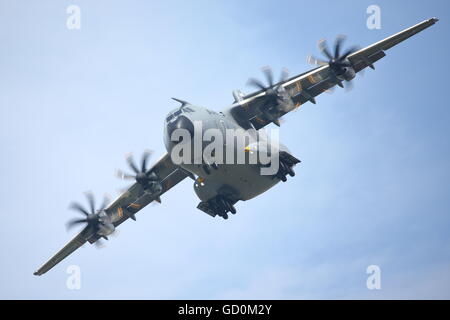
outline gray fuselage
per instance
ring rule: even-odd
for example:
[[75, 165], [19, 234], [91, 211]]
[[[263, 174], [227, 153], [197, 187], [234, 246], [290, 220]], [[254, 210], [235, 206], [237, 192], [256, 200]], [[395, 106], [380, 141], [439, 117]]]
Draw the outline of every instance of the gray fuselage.
[[[201, 139], [202, 150], [201, 159], [195, 158], [193, 150], [190, 163], [176, 163], [181, 167], [198, 177], [194, 184], [195, 191], [201, 201], [206, 201], [218, 195], [225, 195], [235, 201], [242, 200], [248, 200], [266, 191], [280, 181], [271, 175], [261, 175], [261, 163], [256, 163], [250, 164], [248, 159], [242, 164], [238, 164], [235, 156], [232, 162], [226, 161], [227, 154], [232, 150], [236, 156], [242, 149], [250, 147], [248, 141], [244, 146], [234, 143], [232, 149], [226, 147], [231, 142], [224, 138], [222, 143], [223, 149], [224, 159], [223, 163], [219, 163], [213, 169], [208, 161], [203, 158], [203, 150], [210, 142], [205, 142]], [[226, 131], [230, 132], [230, 129], [236, 132], [243, 130], [236, 122], [231, 115], [225, 113], [212, 111], [201, 107], [189, 105], [185, 105], [170, 112], [167, 117], [164, 128], [164, 143], [169, 154], [173, 157], [172, 152], [177, 142], [171, 141], [172, 134], [175, 129], [185, 129], [194, 134], [190, 136], [203, 137], [207, 130], [212, 129], [220, 130], [223, 136], [226, 137]], [[280, 146], [280, 150], [286, 150], [285, 146]], [[257, 147], [255, 144], [255, 151]], [[268, 144], [270, 148], [270, 142]]]

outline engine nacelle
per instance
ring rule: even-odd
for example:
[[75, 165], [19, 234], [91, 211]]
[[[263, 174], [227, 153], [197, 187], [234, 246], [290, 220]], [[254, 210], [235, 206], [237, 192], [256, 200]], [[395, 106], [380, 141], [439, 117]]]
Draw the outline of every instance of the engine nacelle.
[[343, 69], [343, 73], [342, 73], [337, 77], [341, 80], [351, 81], [354, 77], [355, 79], [356, 74], [355, 70], [351, 67], [344, 67]]
[[103, 211], [98, 214], [99, 215], [98, 220], [98, 229], [97, 234], [101, 236], [106, 236], [112, 234], [115, 230], [115, 228], [111, 218], [105, 211]]

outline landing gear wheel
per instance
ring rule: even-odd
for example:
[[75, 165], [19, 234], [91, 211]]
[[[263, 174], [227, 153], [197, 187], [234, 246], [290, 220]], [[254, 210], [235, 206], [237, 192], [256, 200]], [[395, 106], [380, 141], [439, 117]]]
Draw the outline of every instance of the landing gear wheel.
[[236, 213], [236, 209], [233, 205], [233, 201], [229, 200], [227, 196], [221, 195], [217, 195], [216, 197], [208, 201], [211, 208], [213, 208], [214, 211], [216, 215], [218, 215], [224, 219], [228, 219], [228, 212], [230, 212], [234, 215]]
[[293, 167], [295, 164], [300, 162], [301, 161], [291, 156], [284, 152], [285, 153], [281, 152], [280, 155], [279, 164], [279, 168], [277, 174], [273, 176], [273, 178], [277, 178], [282, 181], [285, 182], [287, 181], [287, 175], [294, 177], [295, 175], [295, 171], [294, 173]]

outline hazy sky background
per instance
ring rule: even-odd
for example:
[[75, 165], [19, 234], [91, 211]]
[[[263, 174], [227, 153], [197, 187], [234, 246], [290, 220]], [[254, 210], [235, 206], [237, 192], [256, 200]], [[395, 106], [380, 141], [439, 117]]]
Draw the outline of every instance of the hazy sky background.
[[[75, 299], [142, 298], [221, 298], [450, 298], [450, 165], [448, 84], [449, 64], [449, 1], [440, 1], [182, 1], [1, 1], [0, 6], [0, 135], [2, 182], [0, 186], [2, 221], [0, 225], [0, 298]], [[195, 208], [198, 200], [188, 179], [162, 197], [163, 205], [147, 207], [137, 215], [137, 222], [129, 221], [120, 226], [120, 234], [100, 250], [87, 244], [41, 278], [31, 274], [76, 234], [65, 232], [65, 222], [78, 214], [67, 209], [70, 201], [84, 201], [83, 191], [93, 190], [99, 198], [105, 191], [115, 196], [124, 183], [112, 176], [116, 168], [126, 168], [124, 155], [131, 150], [138, 157], [146, 147], [155, 150], [156, 158], [165, 152], [162, 139], [164, 115], [177, 104], [169, 98], [174, 96], [218, 111], [232, 102], [231, 90], [239, 88], [250, 91], [245, 85], [248, 77], [260, 77], [261, 66], [271, 65], [277, 74], [285, 66], [294, 74], [308, 70], [306, 55], [317, 52], [317, 40], [347, 33], [347, 44], [366, 46], [435, 15], [441, 22], [388, 51], [385, 58], [354, 81], [354, 91], [339, 90], [317, 97], [317, 106], [307, 103], [300, 110], [287, 116], [280, 138], [302, 162], [296, 169], [297, 175], [255, 199], [237, 204], [238, 213], [228, 220], [214, 219]], [[375, 263], [382, 270], [382, 289], [371, 291], [366, 288], [366, 268]], [[81, 31], [66, 29], [66, 8], [73, 3], [81, 7]], [[382, 30], [368, 30], [366, 8], [373, 3], [381, 6]], [[81, 266], [81, 290], [67, 290], [66, 283], [68, 265]]]

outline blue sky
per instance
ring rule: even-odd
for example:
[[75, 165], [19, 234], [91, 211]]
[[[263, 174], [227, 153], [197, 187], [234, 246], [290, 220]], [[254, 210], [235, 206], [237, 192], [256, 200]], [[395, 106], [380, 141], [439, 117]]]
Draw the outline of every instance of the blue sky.
[[[308, 299], [313, 298], [450, 298], [450, 204], [449, 189], [450, 167], [448, 89], [449, 1], [412, 2], [408, 1], [243, 1], [0, 1], [0, 6], [0, 88], [0, 135], [2, 179], [0, 186], [3, 219], [0, 228], [0, 298], [40, 299], [165, 298], [215, 299], [240, 298]], [[296, 169], [297, 175], [253, 200], [237, 204], [238, 213], [227, 221], [212, 218], [195, 208], [198, 200], [188, 179], [163, 196], [163, 205], [148, 207], [138, 214], [138, 221], [121, 224], [118, 236], [110, 240], [103, 250], [87, 245], [42, 277], [33, 277], [32, 272], [74, 236], [66, 232], [65, 223], [76, 214], [67, 209], [71, 200], [84, 201], [83, 192], [90, 189], [100, 197], [105, 191], [115, 196], [124, 184], [112, 175], [117, 168], [125, 168], [124, 155], [131, 151], [138, 155], [148, 147], [158, 155], [165, 153], [162, 137], [164, 115], [177, 104], [169, 99], [174, 96], [218, 111], [232, 102], [231, 90], [239, 88], [247, 92], [246, 79], [260, 75], [260, 67], [270, 64], [276, 73], [286, 66], [293, 74], [308, 70], [306, 55], [317, 53], [316, 40], [347, 34], [347, 44], [367, 45], [433, 16], [440, 17], [439, 23], [387, 52], [375, 71], [369, 70], [354, 80], [354, 91], [339, 90], [318, 97], [316, 106], [305, 104], [300, 110], [287, 116], [280, 138], [302, 162]], [[366, 26], [366, 8], [373, 3], [381, 7], [382, 29], [369, 31]], [[66, 29], [66, 8], [73, 3], [81, 7], [81, 30]], [[366, 267], [373, 264], [381, 266], [381, 290], [366, 289]], [[68, 265], [81, 266], [81, 290], [69, 290], [66, 286]]]

